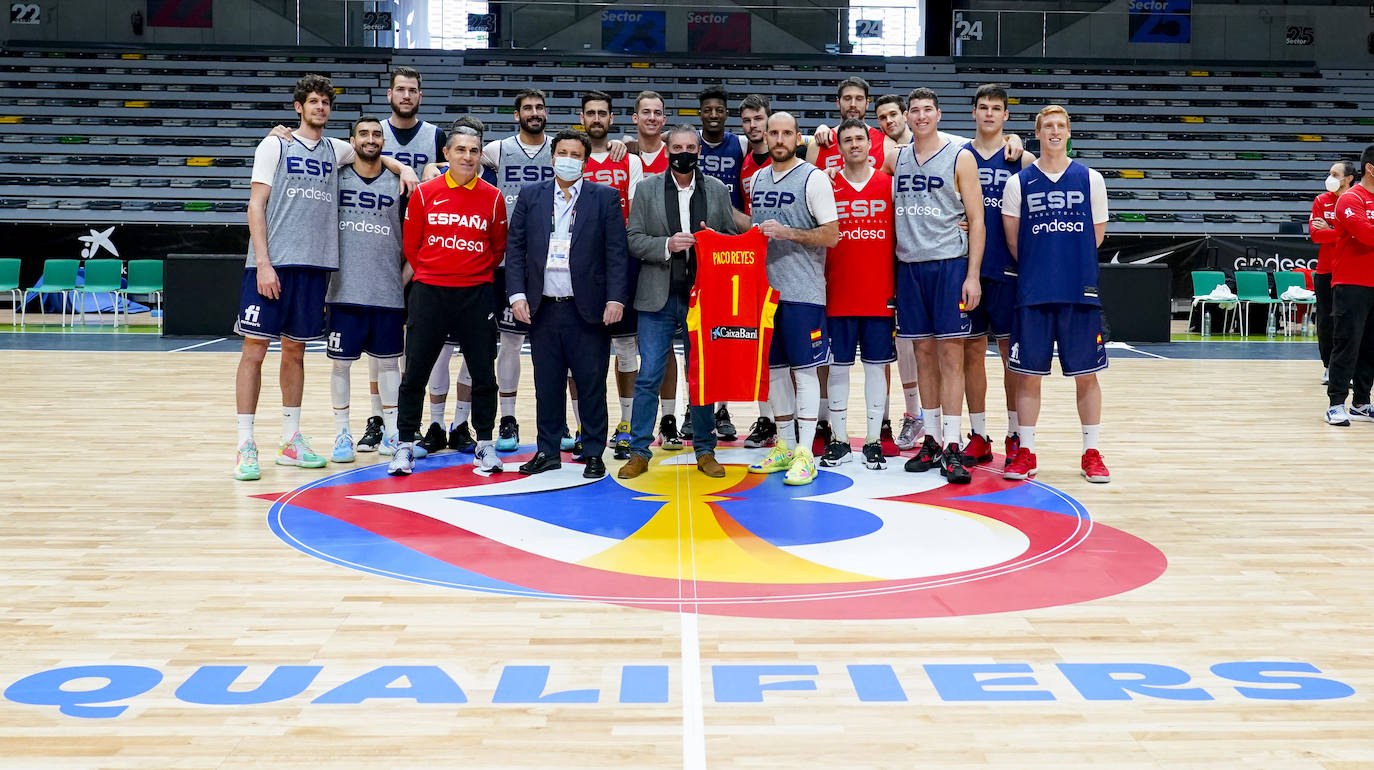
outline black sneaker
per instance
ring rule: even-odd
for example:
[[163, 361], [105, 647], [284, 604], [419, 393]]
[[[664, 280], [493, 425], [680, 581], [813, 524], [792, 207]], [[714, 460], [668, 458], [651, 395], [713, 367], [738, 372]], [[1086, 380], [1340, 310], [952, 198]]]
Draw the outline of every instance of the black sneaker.
[[939, 465], [942, 453], [941, 449], [933, 437], [927, 435], [916, 455], [908, 460], [905, 464], [904, 469], [909, 472], [924, 472]]
[[519, 444], [519, 426], [515, 416], [507, 415], [500, 418], [498, 429], [498, 437], [494, 445], [498, 451], [515, 451]]
[[357, 452], [376, 452], [383, 439], [383, 430], [384, 426], [382, 418], [378, 416], [370, 416], [367, 420], [364, 432], [356, 447]]
[[683, 448], [683, 443], [682, 438], [677, 428], [675, 415], [668, 414], [662, 417], [660, 421], [659, 430], [660, 445], [662, 449], [669, 450], [679, 450]]
[[883, 453], [881, 444], [877, 441], [863, 445], [862, 451], [865, 466], [871, 470], [884, 470], [886, 467], [886, 458]]
[[718, 440], [722, 442], [732, 442], [737, 440], [737, 432], [730, 415], [726, 404], [722, 404], [715, 414], [716, 432]]
[[824, 467], [835, 467], [844, 463], [850, 462], [852, 458], [852, 450], [848, 443], [837, 441], [832, 441], [827, 446], [826, 450], [820, 459], [819, 464]]
[[428, 454], [432, 455], [447, 448], [448, 444], [448, 437], [446, 432], [440, 424], [431, 422], [424, 436], [418, 443]]
[[953, 484], [967, 484], [971, 482], [971, 475], [968, 469], [964, 466], [962, 458], [962, 451], [957, 443], [950, 443], [942, 453], [939, 460], [940, 474]]
[[466, 421], [458, 424], [451, 429], [448, 436], [448, 448], [457, 451], [467, 453], [473, 453], [476, 447], [476, 441], [472, 436]]
[[630, 447], [631, 437], [629, 431], [630, 428], [629, 423], [622, 422], [611, 433], [608, 443], [613, 446], [613, 457], [617, 460], [628, 460], [630, 456]]
[[693, 438], [693, 431], [690, 408], [684, 413], [684, 415], [679, 435], [685, 441], [691, 441]]
[[749, 434], [744, 441], [745, 448], [758, 448], [771, 446], [776, 443], [777, 435], [776, 424], [769, 418], [761, 416], [752, 424]]
[[575, 462], [583, 462], [584, 447], [581, 428], [576, 431], [573, 447], [571, 451], [571, 459]]
[[819, 456], [825, 453], [830, 445], [833, 441], [833, 431], [826, 420], [819, 420], [817, 423], [811, 449], [813, 455]]

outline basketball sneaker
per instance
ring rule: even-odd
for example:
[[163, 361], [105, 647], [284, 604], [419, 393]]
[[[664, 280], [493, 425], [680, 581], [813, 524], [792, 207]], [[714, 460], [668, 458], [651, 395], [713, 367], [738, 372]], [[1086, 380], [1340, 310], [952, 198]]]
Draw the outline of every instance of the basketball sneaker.
[[378, 453], [383, 456], [393, 456], [396, 449], [399, 444], [398, 434], [391, 434], [382, 440], [378, 447]]
[[416, 444], [416, 448], [422, 449], [424, 453], [414, 452], [417, 459], [447, 449], [448, 443], [447, 433], [439, 423], [431, 422], [423, 437]]
[[1036, 454], [1023, 447], [1019, 447], [1013, 459], [1004, 469], [1002, 477], [1007, 480], [1025, 480], [1035, 476], [1037, 472]]
[[833, 440], [833, 432], [827, 420], [818, 420], [816, 426], [811, 448], [812, 455], [823, 455]]
[[746, 448], [758, 448], [775, 445], [777, 438], [777, 431], [776, 424], [768, 417], [760, 416], [752, 425], [750, 431], [743, 444]]
[[571, 450], [571, 459], [575, 462], [582, 462], [584, 450], [581, 427], [579, 426], [575, 435], [573, 446]]
[[726, 404], [722, 403], [720, 407], [715, 414], [715, 424], [717, 437], [720, 442], [732, 442], [737, 440], [737, 430], [733, 423]]
[[1005, 452], [1004, 463], [1004, 469], [1011, 464], [1020, 447], [1020, 441], [1019, 434], [1011, 434], [1006, 437], [1004, 443]]
[[990, 438], [974, 433], [969, 433], [969, 443], [962, 450], [963, 461], [965, 465], [976, 465], [991, 462], [993, 458], [993, 452]]
[[357, 443], [356, 452], [376, 452], [384, 437], [383, 432], [384, 424], [382, 418], [374, 415], [367, 419], [363, 436]]
[[338, 434], [334, 443], [330, 459], [331, 462], [340, 463], [349, 463], [355, 461], [355, 456], [354, 443], [351, 434], [346, 431]]
[[963, 454], [957, 442], [951, 442], [941, 454], [939, 459], [940, 475], [946, 478], [949, 483], [956, 484], [967, 484], [971, 482], [971, 475], [963, 462]]
[[1350, 426], [1350, 416], [1346, 409], [1344, 404], [1339, 404], [1330, 407], [1326, 412], [1325, 417], [1326, 422], [1330, 425], [1337, 426]]
[[785, 485], [796, 486], [811, 484], [816, 478], [818, 474], [813, 454], [803, 447], [797, 450], [790, 465], [786, 470], [783, 481]]
[[691, 441], [693, 438], [693, 428], [691, 418], [690, 407], [684, 414], [681, 425], [680, 432], [681, 438], [685, 441]]
[[398, 446], [395, 450], [387, 470], [388, 474], [392, 476], [407, 476], [412, 474], [414, 467], [414, 456], [411, 444], [407, 443]]
[[612, 437], [612, 441], [614, 449], [613, 454], [614, 459], [619, 460], [628, 460], [630, 453], [630, 444], [631, 438], [629, 422], [620, 422], [616, 427], [615, 431]]
[[866, 444], [862, 447], [862, 451], [865, 467], [871, 470], [884, 470], [886, 467], [886, 457], [880, 442], [875, 442]]
[[280, 446], [275, 461], [277, 465], [294, 466], [305, 468], [320, 468], [326, 466], [326, 460], [314, 452], [309, 445], [306, 438], [297, 431], [288, 441]]
[[1329, 368], [1325, 368], [1323, 371], [1320, 382], [1320, 384], [1325, 385], [1329, 383]]
[[475, 448], [473, 463], [476, 472], [481, 475], [489, 475], [493, 473], [503, 472], [503, 464], [492, 442], [484, 442], [482, 446]]
[[841, 464], [850, 462], [853, 454], [851, 448], [847, 442], [835, 441], [831, 441], [828, 445], [824, 454], [820, 459], [820, 465], [824, 467], [836, 467]]
[[882, 453], [886, 457], [893, 457], [898, 455], [900, 450], [894, 439], [891, 423], [889, 419], [884, 419], [881, 424], [879, 443]]
[[448, 434], [447, 445], [449, 449], [466, 453], [475, 452], [476, 442], [471, 433], [467, 421], [452, 426]]
[[917, 454], [905, 463], [904, 470], [911, 472], [923, 472], [938, 466], [942, 452], [939, 445], [932, 436], [926, 435], [920, 449]]
[[516, 418], [512, 415], [502, 416], [499, 422], [498, 435], [495, 446], [498, 451], [515, 451], [519, 445], [519, 427]]
[[794, 452], [786, 448], [784, 444], [778, 442], [763, 459], [749, 466], [748, 471], [752, 473], [761, 473], [765, 474], [788, 470], [791, 466], [794, 459]]
[[1104, 463], [1100, 452], [1096, 449], [1088, 449], [1083, 454], [1081, 461], [1081, 475], [1091, 483], [1108, 483], [1110, 479], [1110, 474]]
[[574, 439], [566, 425], [565, 424], [560, 441], [560, 452], [570, 452], [574, 447]]
[[261, 474], [258, 457], [258, 450], [254, 440], [248, 439], [238, 448], [236, 458], [236, 465], [234, 476], [236, 480], [257, 480], [261, 478]]
[[1374, 405], [1368, 404], [1358, 406], [1352, 406], [1347, 412], [1349, 417], [1352, 421], [1367, 422], [1374, 422]]
[[673, 451], [683, 449], [684, 445], [676, 425], [676, 418], [673, 414], [663, 415], [660, 421], [658, 436], [662, 449]]
[[908, 413], [904, 413], [900, 430], [895, 441], [897, 448], [903, 451], [910, 450], [916, 447], [923, 427], [922, 422], [917, 418]]

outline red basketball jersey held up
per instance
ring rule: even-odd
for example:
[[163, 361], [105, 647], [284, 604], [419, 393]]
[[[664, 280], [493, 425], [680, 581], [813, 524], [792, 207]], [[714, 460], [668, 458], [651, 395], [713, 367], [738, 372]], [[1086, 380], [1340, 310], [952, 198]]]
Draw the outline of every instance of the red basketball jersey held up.
[[589, 156], [586, 161], [583, 176], [585, 180], [605, 185], [614, 188], [619, 195], [624, 218], [628, 221], [630, 205], [630, 163], [628, 154], [617, 162], [611, 161], [608, 156], [599, 161]]
[[[885, 134], [879, 129], [870, 127], [868, 131], [870, 140], [869, 161], [870, 166], [876, 169], [882, 169], [885, 157]], [[840, 153], [838, 137], [828, 146], [819, 148], [817, 159], [814, 165], [823, 170], [843, 167], [844, 161]]]
[[757, 401], [767, 399], [769, 380], [768, 355], [779, 296], [768, 284], [766, 268], [767, 238], [755, 227], [743, 234], [732, 236], [705, 229], [696, 233], [696, 280], [691, 294], [687, 323], [691, 346], [687, 375], [689, 404], [706, 405], [721, 401]]
[[827, 297], [826, 316], [873, 316], [892, 317], [893, 311], [887, 304], [894, 297], [895, 246], [892, 177], [876, 169], [862, 189], [858, 190], [840, 173], [831, 180], [839, 219], [839, 243], [828, 250], [825, 265]]

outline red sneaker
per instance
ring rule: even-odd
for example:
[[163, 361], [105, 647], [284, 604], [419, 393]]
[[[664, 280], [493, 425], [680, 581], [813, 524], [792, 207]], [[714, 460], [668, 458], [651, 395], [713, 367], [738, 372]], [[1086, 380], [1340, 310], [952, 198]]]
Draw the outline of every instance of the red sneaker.
[[834, 440], [832, 430], [827, 420], [820, 420], [817, 424], [811, 448], [814, 457], [820, 457], [824, 455], [829, 444]]
[[993, 458], [993, 452], [989, 438], [975, 433], [969, 433], [969, 443], [962, 450], [962, 462], [966, 467], [991, 462]]
[[1020, 447], [1020, 443], [1019, 434], [1011, 434], [1005, 438], [1005, 450], [1004, 469], [1010, 465]]
[[882, 421], [879, 442], [882, 455], [886, 457], [894, 457], [899, 455], [900, 450], [895, 442], [890, 421], [886, 419]]
[[1102, 459], [1100, 452], [1096, 449], [1089, 449], [1083, 453], [1081, 464], [1081, 475], [1091, 483], [1110, 483], [1110, 474]]
[[1025, 480], [1037, 474], [1036, 455], [1025, 448], [1018, 448], [1013, 460], [1004, 470], [1003, 478], [1007, 480]]

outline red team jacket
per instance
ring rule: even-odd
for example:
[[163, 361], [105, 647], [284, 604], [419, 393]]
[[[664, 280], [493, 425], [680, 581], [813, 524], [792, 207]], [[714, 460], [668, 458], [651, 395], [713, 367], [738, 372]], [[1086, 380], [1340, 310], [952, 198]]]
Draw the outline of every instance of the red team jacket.
[[1332, 285], [1354, 285], [1374, 287], [1374, 194], [1367, 190], [1362, 185], [1356, 184], [1340, 197], [1336, 205], [1335, 227], [1337, 234], [1336, 252], [1332, 272]]
[[839, 219], [839, 243], [827, 252], [825, 267], [827, 298], [826, 312], [828, 317], [847, 316], [875, 316], [892, 317], [894, 310], [887, 305], [894, 296], [895, 246], [892, 177], [876, 169], [862, 190], [857, 190], [839, 173], [831, 180]]
[[1325, 221], [1327, 225], [1334, 226], [1336, 197], [1332, 192], [1324, 192], [1314, 198], [1309, 223], [1309, 231], [1310, 239], [1319, 246], [1318, 261], [1314, 273], [1331, 273], [1337, 235], [1335, 227], [1317, 228], [1310, 226], [1317, 221]]
[[691, 341], [687, 375], [689, 403], [693, 405], [713, 404], [718, 401], [757, 401], [767, 399], [769, 387], [768, 357], [779, 294], [768, 285], [766, 268], [767, 238], [755, 227], [735, 237], [706, 229], [696, 233], [696, 280], [690, 297], [687, 326]]
[[415, 281], [435, 286], [454, 287], [474, 286], [492, 281], [495, 268], [504, 257], [507, 233], [507, 216], [504, 198], [496, 187], [476, 177], [467, 185], [457, 185], [447, 173], [415, 188], [408, 202], [403, 230], [403, 247], [405, 258], [415, 271]]

